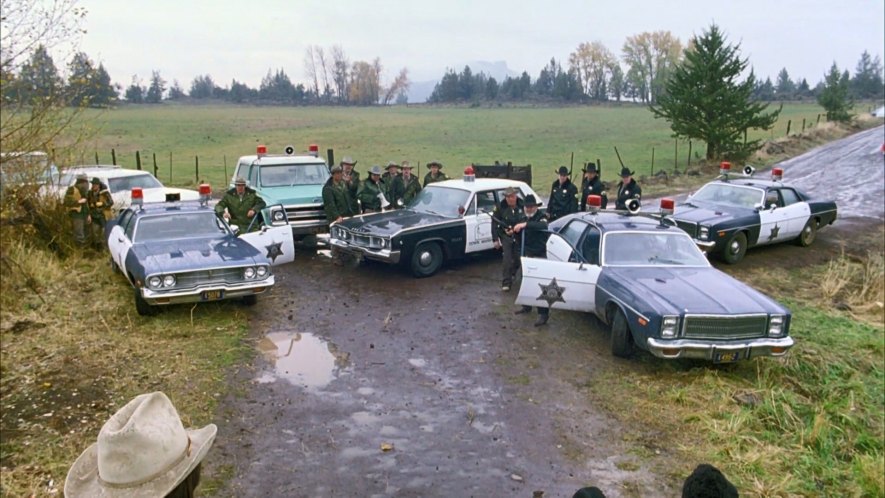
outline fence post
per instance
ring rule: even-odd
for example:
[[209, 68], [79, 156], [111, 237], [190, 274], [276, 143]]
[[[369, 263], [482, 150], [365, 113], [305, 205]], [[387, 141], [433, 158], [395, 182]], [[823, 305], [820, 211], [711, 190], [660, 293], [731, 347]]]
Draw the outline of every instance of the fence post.
[[691, 156], [692, 146], [692, 142], [690, 139], [689, 141], [688, 155], [687, 164], [687, 170], [689, 166], [690, 167]]
[[803, 118], [802, 127], [802, 133], [803, 135], [806, 127], [806, 118]]
[[170, 173], [169, 180], [170, 184], [171, 184], [173, 179], [172, 172], [172, 152], [170, 152], [169, 155], [169, 175]]
[[158, 175], [158, 166], [157, 164], [156, 153], [152, 153], [153, 161], [153, 173], [156, 178]]
[[142, 170], [142, 168], [140, 156], [140, 152], [138, 151], [136, 151], [136, 169], [138, 170]]
[[791, 120], [788, 120], [786, 136], [789, 136], [791, 128]]
[[329, 163], [328, 166], [331, 168], [334, 164], [334, 153], [333, 149], [329, 148], [328, 150], [327, 148], [327, 155]]
[[112, 163], [113, 165], [117, 165], [115, 150], [113, 147], [111, 151], [112, 159]]
[[817, 120], [816, 124], [819, 124], [821, 115], [819, 114], [817, 114]]
[[198, 156], [195, 156], [195, 180], [198, 184], [199, 182], [199, 160]]
[[227, 181], [228, 177], [227, 169], [226, 154], [224, 156], [223, 154], [224, 172], [224, 180], [222, 181]]
[[679, 171], [678, 170], [678, 138], [674, 140], [674, 173]]
[[654, 173], [655, 153], [655, 149], [653, 146], [652, 150], [651, 165], [651, 176], [654, 177]]
[[601, 181], [602, 169], [601, 161], [598, 157], [596, 160], [597, 161], [597, 165], [598, 173], [597, 173]]
[[744, 145], [747, 145], [747, 141], [748, 135], [747, 129], [745, 129], [744, 132], [744, 142], [743, 140]]
[[95, 164], [98, 165], [99, 165], [99, 156], [97, 150], [95, 152]]

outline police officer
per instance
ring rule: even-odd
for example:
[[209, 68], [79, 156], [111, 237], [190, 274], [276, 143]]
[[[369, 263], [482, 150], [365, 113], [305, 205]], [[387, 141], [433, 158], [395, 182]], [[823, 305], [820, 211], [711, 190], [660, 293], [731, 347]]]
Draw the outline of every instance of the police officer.
[[[515, 224], [512, 232], [519, 234], [524, 231], [523, 247], [525, 256], [546, 259], [546, 243], [549, 235], [547, 231], [548, 223], [538, 208], [539, 204], [533, 194], [527, 195], [524, 203], [525, 221]], [[534, 325], [539, 326], [546, 324], [549, 318], [549, 308], [538, 306], [538, 317]], [[523, 305], [515, 314], [522, 314], [531, 312], [532, 307]]]
[[386, 199], [390, 204], [389, 209], [397, 209], [396, 200], [402, 197], [402, 192], [400, 191], [401, 185], [396, 185], [400, 182], [394, 181], [400, 176], [399, 168], [399, 164], [394, 161], [389, 161], [386, 167], [386, 171], [381, 177], [381, 181], [383, 186], [382, 190]]
[[265, 201], [259, 196], [255, 190], [246, 186], [246, 180], [242, 177], [237, 177], [235, 181], [235, 187], [227, 191], [221, 200], [215, 207], [215, 211], [219, 216], [223, 216], [229, 223], [238, 227], [240, 231], [244, 232], [250, 229], [250, 224], [252, 231], [259, 229], [259, 225], [255, 218], [266, 205]]
[[87, 203], [87, 198], [89, 187], [89, 180], [87, 174], [77, 174], [75, 184], [69, 187], [66, 192], [64, 198], [63, 203], [72, 221], [74, 239], [78, 245], [83, 246], [86, 244], [86, 226], [89, 215], [89, 209]]
[[605, 209], [607, 205], [607, 194], [604, 186], [598, 175], [598, 171], [595, 163], [589, 162], [583, 171], [584, 175], [582, 181], [582, 185], [580, 203], [580, 211], [586, 211], [587, 197], [590, 195], [599, 195], [602, 199], [601, 209]]
[[354, 169], [357, 162], [349, 156], [345, 156], [339, 165], [342, 167], [342, 179], [349, 204], [351, 212], [355, 214], [359, 212], [357, 200], [357, 195], [360, 183], [360, 173]]
[[345, 217], [349, 217], [354, 215], [347, 197], [346, 189], [342, 177], [344, 169], [340, 166], [336, 165], [331, 168], [331, 176], [324, 185], [322, 191], [322, 196], [324, 208], [327, 220], [331, 223], [342, 221]]
[[415, 198], [422, 188], [418, 178], [412, 174], [412, 167], [408, 161], [403, 161], [401, 165], [402, 173], [394, 179], [395, 185], [394, 191], [400, 196], [395, 199], [389, 199], [389, 201], [397, 205], [397, 207], [403, 207], [409, 204]]
[[561, 166], [558, 171], [559, 178], [553, 182], [547, 210], [547, 216], [551, 222], [563, 216], [577, 211], [577, 188], [571, 181], [569, 177], [569, 170], [565, 166]]
[[525, 215], [522, 202], [517, 196], [516, 190], [509, 186], [505, 191], [503, 201], [496, 208], [492, 217], [492, 235], [495, 248], [503, 250], [502, 273], [502, 291], [506, 292], [510, 290], [513, 278], [519, 266], [519, 248], [512, 228], [517, 224], [525, 220]]
[[371, 167], [368, 178], [361, 183], [357, 197], [362, 209], [362, 213], [367, 213], [380, 212], [382, 208], [381, 196], [384, 186], [381, 180], [382, 169], [377, 164]]
[[425, 176], [423, 182], [423, 188], [430, 184], [441, 181], [448, 180], [448, 178], [441, 170], [443, 166], [440, 162], [435, 160], [430, 162], [427, 166], [430, 170]]
[[626, 210], [627, 208], [626, 204], [629, 199], [636, 199], [638, 202], [641, 198], [641, 189], [639, 185], [631, 176], [635, 173], [629, 170], [626, 166], [623, 166], [620, 175], [622, 179], [618, 184], [617, 189], [617, 198], [615, 208], [619, 210]]
[[112, 216], [112, 212], [113, 200], [107, 188], [98, 177], [94, 177], [91, 181], [91, 187], [87, 194], [87, 205], [89, 209], [89, 216], [87, 220], [91, 227], [91, 231], [92, 241], [94, 245], [100, 248], [104, 240], [104, 228], [107, 222]]

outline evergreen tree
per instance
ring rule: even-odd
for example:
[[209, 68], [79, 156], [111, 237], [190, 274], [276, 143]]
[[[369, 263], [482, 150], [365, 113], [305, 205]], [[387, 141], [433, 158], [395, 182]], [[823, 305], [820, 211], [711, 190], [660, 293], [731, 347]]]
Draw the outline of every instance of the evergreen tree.
[[212, 98], [215, 91], [215, 85], [210, 75], [206, 75], [204, 76], [199, 76], [195, 77], [191, 84], [189, 95], [191, 98], [200, 99]]
[[796, 92], [797, 96], [800, 100], [813, 96], [807, 80], [804, 77], [801, 82], [797, 86]]
[[850, 94], [849, 79], [846, 72], [841, 75], [835, 61], [829, 71], [825, 76], [823, 87], [818, 95], [817, 100], [820, 105], [826, 110], [826, 116], [829, 121], [838, 121], [845, 122], [850, 120], [852, 116], [850, 111], [854, 104]]
[[173, 81], [172, 85], [169, 89], [167, 99], [173, 101], [179, 100], [185, 97], [186, 95], [181, 87], [177, 79]]
[[147, 90], [141, 85], [137, 75], [133, 75], [132, 82], [126, 90], [125, 95], [126, 100], [130, 103], [135, 104], [140, 104], [144, 102], [144, 97]]
[[856, 98], [865, 99], [881, 99], [885, 93], [885, 86], [883, 86], [882, 65], [879, 57], [871, 58], [868, 52], [864, 51], [856, 67], [855, 74], [851, 84], [852, 93]]
[[782, 68], [777, 77], [777, 85], [775, 91], [776, 96], [778, 100], [788, 100], [794, 98], [795, 90], [795, 85], [790, 78], [786, 68]]
[[737, 81], [749, 62], [740, 58], [739, 47], [728, 44], [718, 26], [713, 23], [710, 28], [694, 39], [685, 53], [685, 58], [675, 69], [666, 86], [666, 93], [659, 96], [657, 104], [650, 107], [656, 118], [663, 118], [669, 121], [675, 136], [690, 139], [703, 140], [707, 146], [705, 158], [712, 160], [722, 157], [744, 158], [762, 145], [759, 139], [743, 143], [745, 131], [752, 128], [769, 130], [777, 120], [780, 110], [765, 112], [769, 105], [752, 101], [756, 78], [752, 71], [744, 82]]
[[151, 82], [144, 99], [146, 103], [157, 104], [161, 102], [164, 93], [166, 89], [166, 81], [161, 78], [159, 71], [154, 70], [152, 73]]
[[83, 52], [77, 52], [68, 65], [68, 74], [67, 92], [69, 103], [73, 106], [77, 107], [84, 106], [89, 106], [95, 95], [97, 88], [95, 88], [96, 70], [92, 60]]
[[93, 84], [94, 92], [91, 101], [92, 107], [107, 107], [115, 103], [118, 98], [119, 87], [112, 84], [109, 74], [101, 62], [95, 72]]
[[37, 45], [30, 58], [22, 66], [17, 80], [19, 93], [24, 100], [44, 99], [57, 99], [62, 95], [63, 82], [60, 76], [52, 58], [44, 45]]
[[625, 76], [623, 71], [619, 64], [616, 62], [610, 67], [609, 93], [611, 98], [620, 103], [625, 83]]
[[494, 77], [490, 77], [486, 82], [484, 93], [485, 99], [491, 101], [496, 99], [498, 95], [499, 87], [498, 83]]

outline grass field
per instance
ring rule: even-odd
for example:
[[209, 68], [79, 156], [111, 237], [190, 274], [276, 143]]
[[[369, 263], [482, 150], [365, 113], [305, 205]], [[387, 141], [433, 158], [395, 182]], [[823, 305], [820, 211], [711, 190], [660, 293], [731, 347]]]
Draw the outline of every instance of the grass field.
[[[468, 163], [491, 164], [495, 161], [534, 165], [535, 186], [546, 185], [555, 178], [553, 171], [561, 165], [568, 166], [573, 152], [576, 172], [585, 161], [601, 160], [604, 180], [614, 180], [620, 168], [614, 147], [618, 147], [622, 160], [639, 175], [651, 173], [653, 148], [655, 170], [674, 168], [675, 143], [666, 120], [656, 120], [645, 107], [632, 105], [548, 108], [514, 108], [412, 107], [362, 108], [270, 107], [219, 105], [140, 105], [86, 113], [95, 134], [80, 157], [60, 158], [59, 164], [94, 163], [96, 151], [101, 163], [111, 163], [111, 148], [115, 149], [118, 163], [135, 168], [135, 151], [140, 151], [144, 169], [153, 169], [153, 153], [157, 157], [160, 180], [172, 185], [192, 185], [195, 181], [195, 157], [199, 155], [200, 177], [216, 185], [226, 185], [224, 163], [230, 176], [238, 156], [254, 154], [256, 144], [267, 144], [269, 151], [280, 153], [289, 143], [302, 152], [315, 142], [324, 156], [327, 149], [334, 148], [336, 161], [347, 155], [359, 160], [358, 170], [366, 171], [371, 165], [406, 160], [423, 165], [434, 159], [443, 162], [445, 171], [459, 176]], [[785, 136], [788, 120], [792, 120], [791, 135], [801, 131], [803, 117], [808, 126], [815, 124], [822, 109], [817, 104], [786, 104], [777, 124], [772, 131], [750, 133], [750, 138], [773, 138]], [[684, 171], [688, 160], [688, 142], [679, 141], [677, 167]], [[692, 143], [692, 164], [706, 153], [702, 143]]]

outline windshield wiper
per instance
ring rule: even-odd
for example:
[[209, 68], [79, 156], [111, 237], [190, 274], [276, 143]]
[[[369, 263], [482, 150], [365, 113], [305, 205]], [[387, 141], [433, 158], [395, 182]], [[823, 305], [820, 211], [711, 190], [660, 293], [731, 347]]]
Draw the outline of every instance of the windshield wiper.
[[679, 265], [684, 264], [680, 261], [657, 257], [659, 256], [653, 256], [648, 259], [649, 262], [656, 263], [670, 264]]

